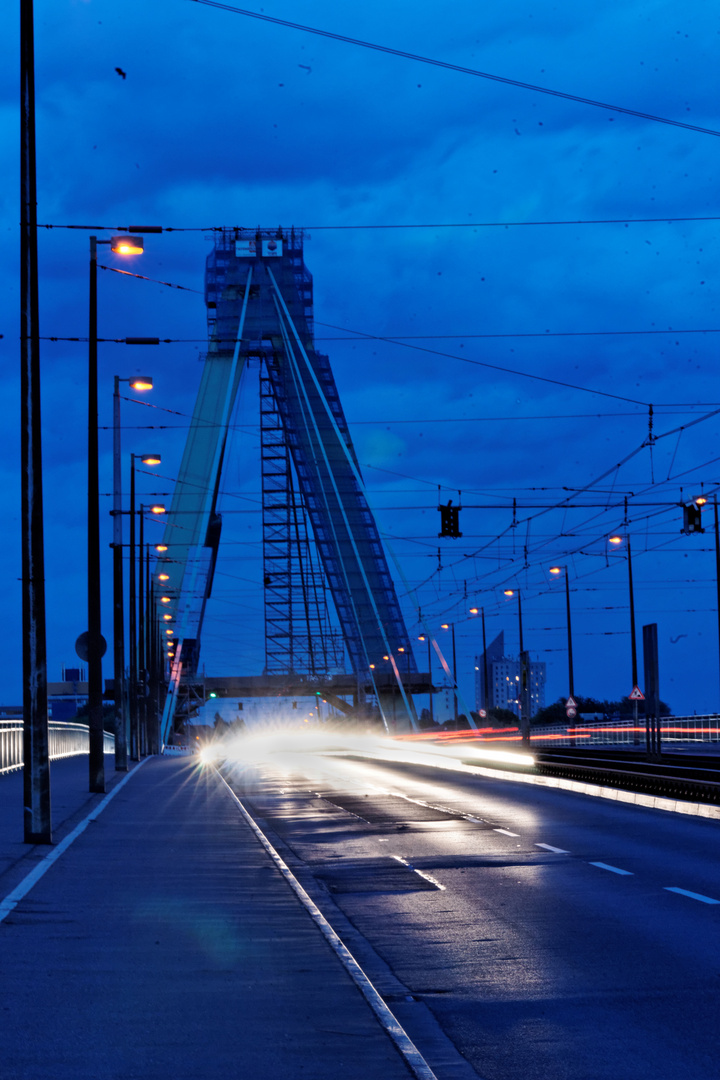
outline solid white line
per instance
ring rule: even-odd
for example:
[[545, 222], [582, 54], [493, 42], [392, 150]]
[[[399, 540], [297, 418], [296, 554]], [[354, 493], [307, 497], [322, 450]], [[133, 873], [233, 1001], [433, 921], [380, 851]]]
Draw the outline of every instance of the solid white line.
[[432, 884], [441, 891], [446, 891], [446, 887], [429, 874], [417, 869], [410, 863], [402, 857], [398, 855], [392, 855], [391, 857], [406, 866], [407, 868]]
[[355, 959], [255, 821], [231, 787], [217, 769], [213, 766], [214, 771], [237, 805], [243, 816], [315, 922], [360, 990], [381, 1024], [395, 1044], [418, 1080], [437, 1080], [436, 1074], [432, 1070]]
[[664, 887], [666, 891], [670, 891], [708, 904], [719, 904], [720, 900], [715, 899], [690, 891], [677, 887]]
[[513, 837], [517, 837], [520, 835], [505, 829], [501, 828], [494, 828], [493, 832], [494, 831]]
[[612, 872], [624, 876], [634, 876], [633, 872], [628, 871], [600, 862], [590, 862], [589, 864]]
[[537, 843], [534, 845], [554, 853], [558, 853], [569, 854], [568, 850], [558, 848], [548, 844], [544, 843]]
[[15, 889], [8, 894], [0, 903], [0, 922], [4, 920], [7, 916], [27, 894], [39, 880], [82, 833], [92, 821], [96, 820], [107, 804], [149, 758], [144, 758], [135, 768], [124, 777], [86, 817], [57, 846], [52, 848], [34, 868], [26, 876]]

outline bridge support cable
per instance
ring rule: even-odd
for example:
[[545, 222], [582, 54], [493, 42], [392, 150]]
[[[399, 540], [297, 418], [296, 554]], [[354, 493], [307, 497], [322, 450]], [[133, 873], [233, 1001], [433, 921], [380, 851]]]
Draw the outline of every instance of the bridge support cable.
[[[333, 461], [334, 469], [330, 464], [327, 449], [320, 433], [317, 415], [311, 408], [308, 390], [301, 376], [291, 342], [286, 339], [287, 356], [293, 368], [293, 373], [302, 390], [303, 398], [313, 425], [315, 435], [344, 525], [351, 548], [376, 620], [376, 625], [389, 658], [411, 725], [417, 727], [414, 705], [409, 699], [399, 673], [391, 645], [383, 623], [356, 536], [349, 520], [347, 510], [339, 490], [336, 475], [337, 463]], [[271, 269], [268, 266], [268, 274], [272, 282], [279, 307], [278, 314], [292, 332], [297, 350], [314, 385], [323, 408], [356, 482], [356, 495], [362, 497], [363, 503], [367, 507], [359, 469], [343, 438], [315, 373], [295, 327]], [[409, 640], [403, 650], [410, 649]], [[362, 638], [362, 626], [357, 626]]]
[[[184, 668], [196, 666], [204, 607], [210, 590], [219, 537], [219, 522], [214, 536], [210, 535], [210, 525], [216, 502], [221, 468], [230, 420], [244, 363], [240, 350], [248, 304], [253, 270], [248, 267], [242, 307], [230, 364], [221, 354], [206, 359], [203, 378], [165, 530], [165, 543], [173, 553], [167, 564], [171, 605], [169, 611], [175, 615], [177, 649], [192, 639], [194, 656], [185, 656]], [[168, 719], [163, 716], [162, 739], [167, 741], [174, 712], [174, 703]], [[202, 588], [200, 610], [195, 612], [198, 586]], [[179, 671], [174, 696], [176, 703], [181, 671]], [[209, 413], [215, 413], [217, 420], [215, 424], [209, 423]], [[177, 536], [180, 529], [186, 534], [179, 542]], [[179, 620], [181, 601], [184, 605]], [[208, 548], [209, 539], [214, 546]]]
[[[314, 460], [318, 463], [318, 453], [323, 456], [327, 472], [320, 475], [320, 482], [315, 485], [315, 497], [320, 496], [325, 507], [327, 524], [331, 533], [335, 551], [341, 551], [341, 540], [337, 531], [338, 506], [343, 509], [336, 489], [337, 501], [331, 505], [325, 477], [333, 478], [325, 450], [316, 425], [314, 433], [311, 426], [314, 417], [299, 377], [299, 371], [293, 355], [293, 348], [277, 297], [275, 301], [279, 325], [284, 347], [284, 356], [289, 365], [292, 384], [297, 397], [296, 417], [301, 421], [308, 444], [313, 446]], [[357, 643], [363, 651], [364, 665], [354, 665], [359, 687], [362, 683], [362, 672], [367, 671], [371, 680], [385, 730], [390, 733], [390, 724], [385, 712], [384, 704], [375, 679], [374, 671], [361, 630], [361, 625], [356, 606], [354, 593], [350, 583], [350, 569], [345, 558], [338, 560], [338, 571], [343, 577], [346, 589], [346, 598], [339, 598], [339, 588], [334, 589], [336, 608], [343, 623], [346, 636]], [[351, 618], [354, 625], [348, 625]]]

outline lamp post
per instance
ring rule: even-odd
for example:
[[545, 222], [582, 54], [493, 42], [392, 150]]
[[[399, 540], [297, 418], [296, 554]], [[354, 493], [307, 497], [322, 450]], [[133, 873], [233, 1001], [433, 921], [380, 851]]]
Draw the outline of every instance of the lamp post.
[[454, 720], [457, 724], [458, 716], [457, 683], [456, 641], [455, 636], [455, 623], [450, 624], [442, 624], [441, 629], [451, 629], [452, 653], [453, 693], [453, 712]]
[[483, 697], [479, 707], [487, 717], [488, 705], [488, 669], [487, 656], [486, 633], [485, 615], [484, 608], [471, 607], [468, 612], [474, 616], [481, 614], [483, 654]]
[[130, 755], [133, 760], [139, 760], [140, 747], [139, 740], [137, 682], [137, 663], [138, 657], [137, 634], [136, 562], [135, 523], [135, 462], [137, 458], [145, 465], [156, 465], [161, 463], [161, 456], [157, 454], [131, 454], [130, 489], [130, 533], [129, 556], [129, 625], [128, 629], [129, 649], [129, 683], [128, 688], [130, 731]]
[[510, 597], [517, 593], [518, 607], [519, 640], [520, 658], [520, 683], [518, 703], [521, 739], [524, 744], [529, 744], [530, 738], [530, 697], [528, 683], [528, 657], [524, 649], [521, 594], [521, 590], [505, 589], [504, 594]]
[[[634, 595], [630, 536], [616, 534], [608, 538], [610, 543], [616, 546], [621, 545], [624, 540], [627, 544], [627, 552], [629, 599], [631, 650], [631, 661], [633, 694], [638, 686], [638, 678]], [[634, 724], [633, 741], [638, 742], [637, 728], [638, 724], [638, 698], [633, 696], [633, 710]]]
[[428, 682], [429, 704], [429, 711], [431, 723], [434, 723], [434, 707], [432, 687], [431, 664], [431, 635], [420, 634], [418, 638], [421, 641], [427, 641]]
[[110, 245], [112, 251], [121, 254], [137, 254], [143, 250], [142, 238], [116, 235], [109, 240], [100, 240], [91, 234], [90, 243], [88, 366], [88, 458], [87, 587], [88, 619], [88, 714], [89, 740], [89, 789], [92, 793], [105, 791], [102, 698], [103, 693], [102, 658], [104, 647], [101, 630], [100, 553], [98, 422], [97, 307], [97, 247], [101, 244]]
[[126, 771], [128, 767], [128, 740], [129, 722], [127, 692], [125, 674], [123, 571], [122, 488], [120, 402], [120, 383], [128, 383], [131, 389], [141, 391], [153, 388], [152, 378], [148, 376], [139, 376], [131, 378], [122, 378], [116, 375], [114, 379], [113, 410], [113, 533], [113, 605], [115, 731], [115, 768], [119, 771]]
[[564, 570], [565, 578], [566, 608], [567, 640], [568, 642], [568, 675], [569, 697], [574, 699], [574, 679], [573, 662], [572, 641], [571, 618], [570, 596], [568, 572], [568, 567], [565, 565], [564, 567], [558, 566], [551, 567], [549, 572], [554, 575], [560, 574]]
[[489, 689], [488, 684], [488, 663], [486, 637], [486, 628], [484, 606], [481, 610], [482, 623], [482, 627], [484, 682], [483, 708], [487, 716], [488, 710]]

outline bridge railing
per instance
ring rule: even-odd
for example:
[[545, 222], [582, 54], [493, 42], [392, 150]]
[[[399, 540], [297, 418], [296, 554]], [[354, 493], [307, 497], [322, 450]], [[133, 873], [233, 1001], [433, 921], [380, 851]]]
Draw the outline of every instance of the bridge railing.
[[[49, 756], [51, 761], [71, 756], [89, 753], [89, 730], [86, 724], [72, 722], [50, 721], [48, 726]], [[0, 719], [0, 775], [23, 767], [23, 721], [19, 719]], [[114, 753], [114, 735], [104, 731], [103, 749], [105, 753]]]
[[[645, 725], [641, 719], [637, 724], [631, 719], [626, 720], [590, 722], [586, 724], [539, 726], [530, 730], [531, 743], [537, 747], [568, 746], [581, 747], [585, 745], [645, 745]], [[720, 743], [720, 713], [688, 717], [663, 717], [659, 722], [662, 743]]]

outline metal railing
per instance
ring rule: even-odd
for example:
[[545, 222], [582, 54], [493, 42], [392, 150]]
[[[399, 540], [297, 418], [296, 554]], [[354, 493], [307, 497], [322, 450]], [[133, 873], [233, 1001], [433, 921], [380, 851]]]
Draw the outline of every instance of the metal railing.
[[[77, 755], [89, 753], [89, 730], [87, 725], [74, 722], [51, 721], [48, 726], [49, 746], [49, 756], [51, 761]], [[0, 722], [0, 775], [23, 767], [23, 720], [2, 718]], [[104, 753], [114, 753], [115, 736], [105, 730], [103, 742]]]
[[[540, 726], [530, 729], [531, 743], [537, 747], [569, 746], [580, 747], [587, 745], [645, 745], [645, 723], [641, 718], [636, 724], [632, 719], [614, 721], [598, 721], [585, 724]], [[681, 717], [663, 717], [659, 722], [662, 743], [720, 743], [720, 714], [708, 714], [703, 716]]]

